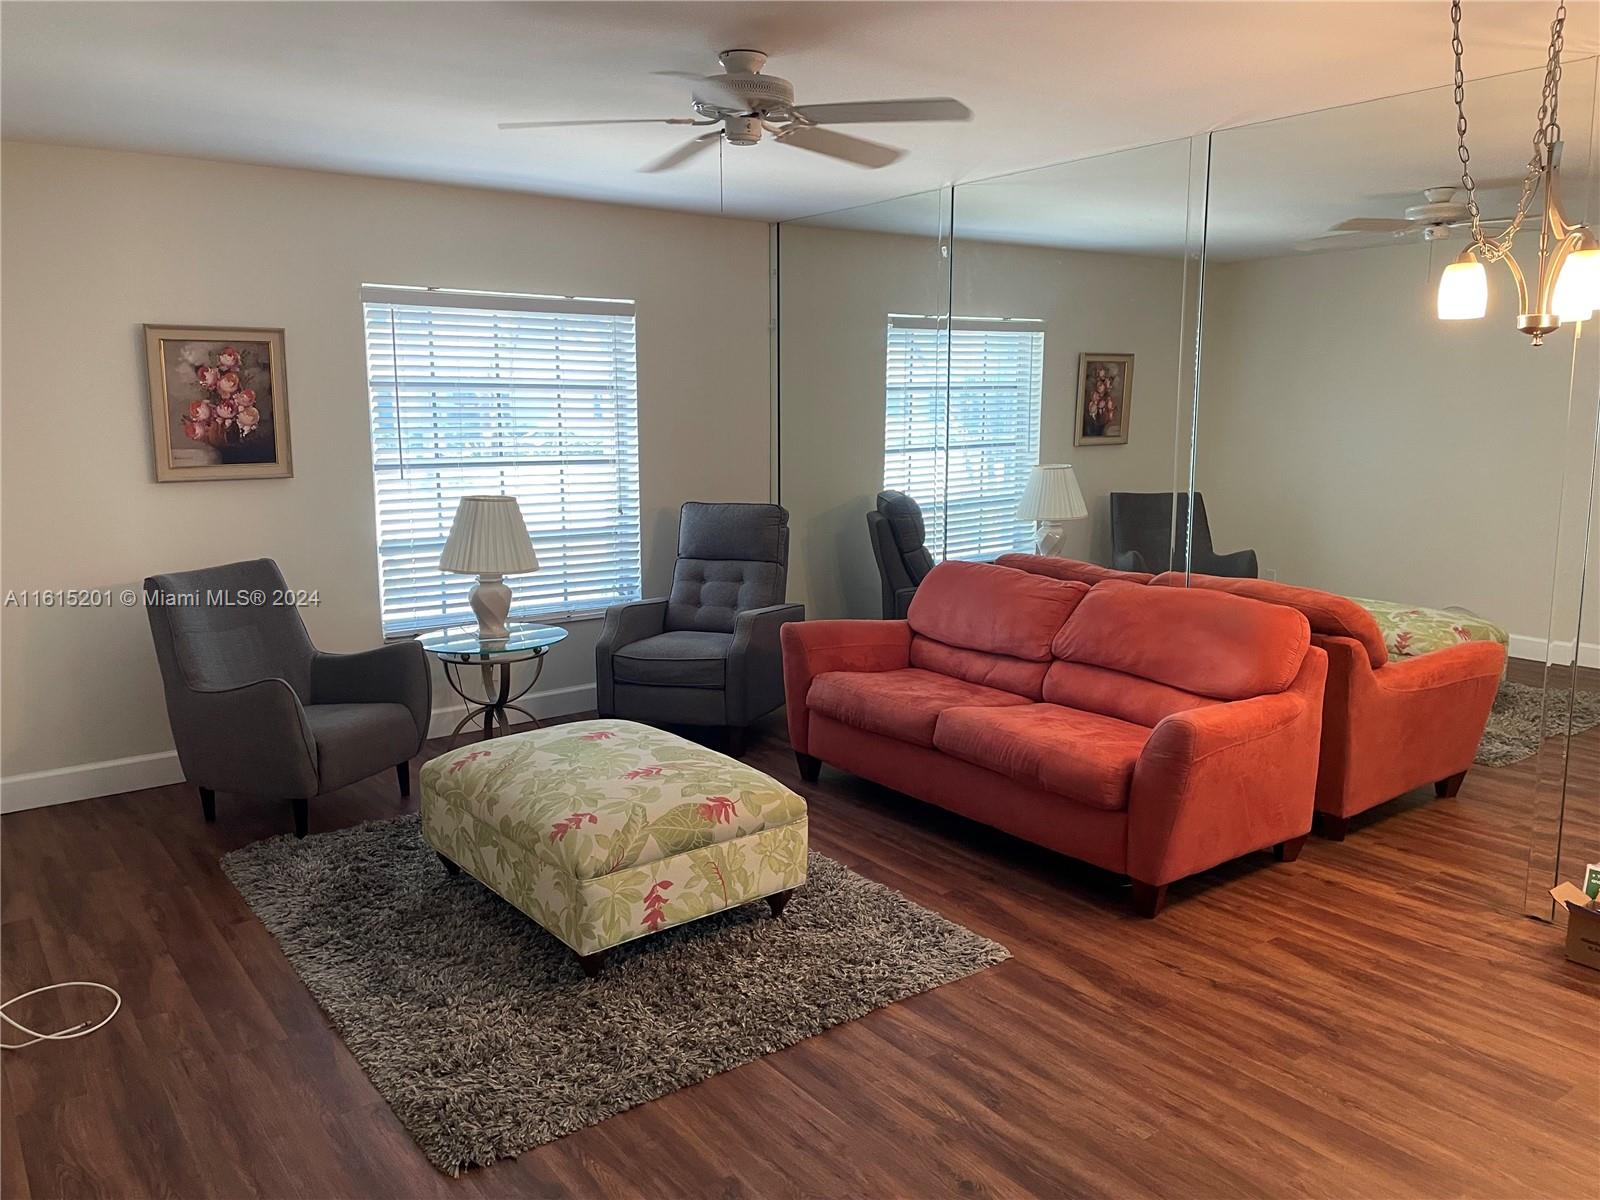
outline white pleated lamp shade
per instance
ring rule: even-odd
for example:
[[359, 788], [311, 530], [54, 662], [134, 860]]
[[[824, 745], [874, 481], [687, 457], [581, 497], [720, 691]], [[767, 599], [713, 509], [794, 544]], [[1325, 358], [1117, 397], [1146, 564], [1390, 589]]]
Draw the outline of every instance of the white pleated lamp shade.
[[441, 570], [456, 573], [483, 575], [505, 575], [536, 571], [539, 565], [516, 498], [504, 495], [473, 495], [462, 498], [439, 562]]
[[1016, 518], [1023, 521], [1054, 521], [1079, 519], [1088, 516], [1087, 506], [1070, 464], [1049, 464], [1034, 467], [1018, 506]]

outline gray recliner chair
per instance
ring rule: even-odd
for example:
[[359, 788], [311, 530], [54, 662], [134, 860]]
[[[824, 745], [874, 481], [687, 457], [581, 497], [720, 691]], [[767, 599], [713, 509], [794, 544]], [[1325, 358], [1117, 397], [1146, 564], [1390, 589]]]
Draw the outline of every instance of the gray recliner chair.
[[[1114, 568], [1159, 573], [1169, 570], [1181, 570], [1188, 512], [1188, 492], [1177, 492], [1176, 544], [1174, 548], [1174, 493], [1113, 493], [1109, 496]], [[1202, 493], [1195, 492], [1192, 572], [1209, 575], [1253, 578], [1258, 576], [1257, 553], [1251, 549], [1221, 555], [1214, 550]]]
[[866, 519], [882, 585], [882, 613], [885, 620], [905, 618], [917, 587], [934, 565], [931, 553], [925, 545], [925, 527], [921, 508], [915, 500], [901, 492], [889, 490], [878, 493], [876, 510], [868, 513]]
[[431, 674], [421, 645], [407, 640], [352, 654], [321, 653], [313, 646], [295, 607], [281, 602], [287, 585], [273, 560], [259, 559], [188, 572], [152, 576], [145, 580], [146, 607], [162, 678], [173, 737], [186, 779], [198, 787], [206, 821], [214, 821], [216, 791], [289, 800], [298, 837], [307, 833], [310, 800], [390, 768], [396, 769], [402, 796], [409, 794], [409, 762], [424, 746], [431, 712]]
[[787, 510], [773, 504], [688, 502], [681, 509], [677, 559], [670, 596], [610, 607], [596, 649], [596, 701], [598, 714], [653, 723], [724, 728], [730, 753], [741, 753], [745, 727], [784, 703], [780, 630], [784, 623], [805, 619], [803, 605], [785, 603], [789, 533]]

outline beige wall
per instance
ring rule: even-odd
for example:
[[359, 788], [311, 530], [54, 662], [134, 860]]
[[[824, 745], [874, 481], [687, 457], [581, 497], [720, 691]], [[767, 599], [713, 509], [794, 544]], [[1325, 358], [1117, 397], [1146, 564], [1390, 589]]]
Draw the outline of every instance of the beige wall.
[[[1452, 254], [1420, 244], [1269, 259], [1215, 267], [1207, 273], [1198, 481], [1222, 548], [1256, 547], [1264, 570], [1284, 580], [1352, 594], [1437, 606], [1462, 605], [1500, 623], [1519, 638], [1512, 652], [1536, 655], [1526, 639], [1543, 640], [1549, 625], [1561, 505], [1567, 506], [1561, 547], [1558, 622], [1571, 638], [1582, 550], [1581, 524], [1587, 505], [1600, 354], [1593, 328], [1582, 339], [1569, 414], [1569, 376], [1574, 363], [1572, 330], [1559, 331], [1537, 350], [1514, 327], [1514, 289], [1504, 268], [1491, 268], [1491, 310], [1484, 322], [1439, 322], [1431, 311], [1438, 273]], [[1592, 612], [1584, 641], [1594, 639]]]
[[[764, 224], [358, 177], [8, 142], [3, 148], [3, 443], [0, 530], [5, 590], [137, 586], [145, 575], [261, 555], [277, 558], [292, 586], [319, 590], [322, 604], [304, 615], [317, 643], [337, 651], [369, 646], [381, 638], [359, 286], [368, 282], [633, 298], [637, 306], [645, 590], [661, 591], [670, 577], [678, 503], [687, 498], [765, 500], [770, 494], [768, 231]], [[138, 607], [71, 611], [6, 608], [1, 619], [4, 777], [164, 752], [171, 746], [145, 615]], [[154, 484], [141, 327], [144, 322], [285, 327], [295, 475], [292, 480]], [[545, 681], [557, 707], [586, 707], [597, 622], [580, 622], [551, 659]], [[152, 782], [166, 759], [145, 767]]]
[[[780, 303], [781, 495], [797, 531], [792, 553], [791, 596], [806, 601], [809, 616], [878, 616], [880, 587], [864, 519], [883, 483], [886, 326], [888, 313], [944, 313], [952, 302], [937, 239], [788, 224], [780, 227]], [[1069, 525], [1068, 554], [1110, 562], [1107, 494], [1113, 490], [1167, 490], [1173, 485], [1182, 275], [1180, 260], [971, 241], [957, 237], [954, 248], [954, 311], [962, 315], [1034, 317], [1045, 321], [1040, 461], [1073, 463], [1091, 515]], [[1072, 441], [1078, 356], [1083, 351], [1135, 354], [1134, 397], [1129, 444], [1074, 448]]]

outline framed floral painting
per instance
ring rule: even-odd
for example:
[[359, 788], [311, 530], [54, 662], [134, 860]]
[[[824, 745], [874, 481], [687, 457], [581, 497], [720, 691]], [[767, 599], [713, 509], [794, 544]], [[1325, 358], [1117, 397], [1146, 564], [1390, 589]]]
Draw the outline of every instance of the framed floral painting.
[[292, 473], [282, 329], [145, 326], [157, 482], [290, 477]]
[[1082, 353], [1080, 358], [1074, 446], [1126, 444], [1128, 440], [1132, 395], [1133, 355]]

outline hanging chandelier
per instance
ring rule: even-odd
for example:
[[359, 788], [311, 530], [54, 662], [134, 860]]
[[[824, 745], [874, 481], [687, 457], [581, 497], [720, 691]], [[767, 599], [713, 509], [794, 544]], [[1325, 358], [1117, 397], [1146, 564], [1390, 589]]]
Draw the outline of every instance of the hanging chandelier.
[[[1460, 0], [1453, 0], [1451, 7], [1454, 61], [1454, 98], [1457, 114], [1458, 147], [1473, 242], [1442, 274], [1438, 292], [1438, 318], [1445, 320], [1477, 319], [1486, 315], [1488, 295], [1487, 263], [1504, 262], [1518, 289], [1518, 330], [1530, 336], [1535, 347], [1564, 322], [1580, 322], [1590, 318], [1600, 306], [1600, 241], [1586, 225], [1569, 223], [1562, 212], [1559, 194], [1559, 171], [1562, 147], [1558, 110], [1565, 4], [1559, 4], [1551, 28], [1551, 36], [1533, 149], [1516, 209], [1506, 228], [1495, 238], [1484, 233], [1468, 147]], [[1537, 275], [1532, 289], [1512, 253], [1513, 241], [1528, 215], [1542, 182], [1545, 193], [1539, 235]]]

